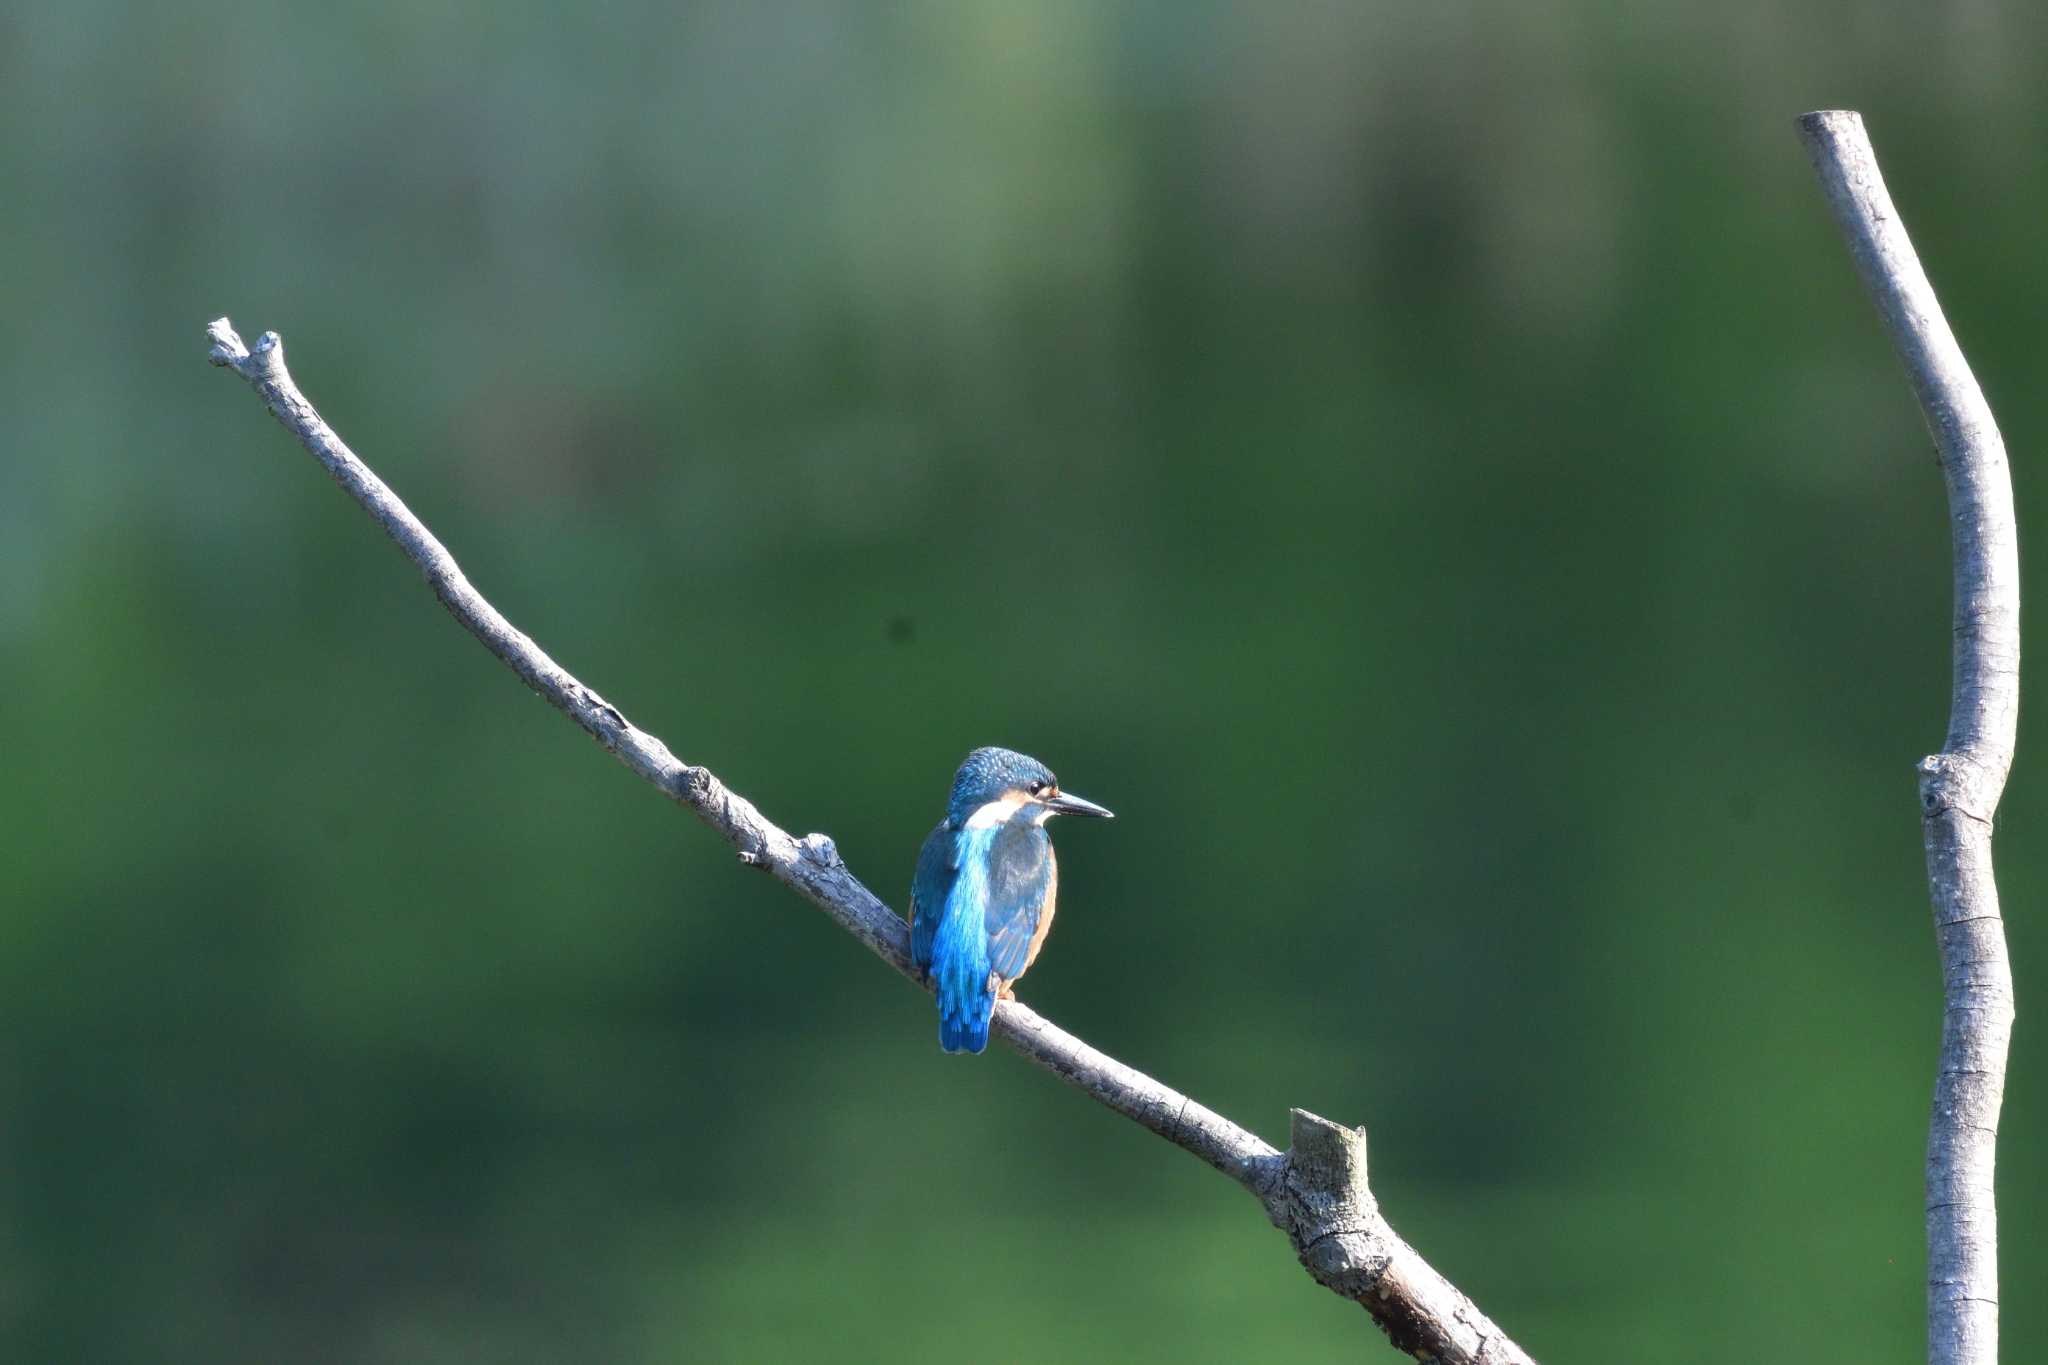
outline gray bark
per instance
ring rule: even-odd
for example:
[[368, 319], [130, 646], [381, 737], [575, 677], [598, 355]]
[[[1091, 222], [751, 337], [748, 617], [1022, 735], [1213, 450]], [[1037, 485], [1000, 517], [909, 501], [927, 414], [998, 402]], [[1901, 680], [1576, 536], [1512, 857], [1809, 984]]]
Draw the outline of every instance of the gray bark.
[[[1443, 1365], [1528, 1365], [1530, 1358], [1396, 1234], [1382, 1217], [1366, 1182], [1364, 1133], [1294, 1110], [1290, 1149], [1284, 1153], [1217, 1113], [1070, 1035], [1017, 1000], [1004, 1000], [997, 1004], [992, 1031], [1023, 1056], [1230, 1177], [1255, 1197], [1318, 1282], [1364, 1306], [1398, 1348]], [[450, 553], [384, 482], [343, 443], [291, 380], [278, 334], [265, 332], [251, 351], [224, 317], [209, 325], [210, 360], [248, 380], [270, 410], [417, 565], [449, 613], [528, 685], [638, 775], [697, 816], [735, 848], [742, 863], [763, 869], [820, 909], [913, 983], [906, 924], [852, 875], [828, 836], [814, 833], [797, 840], [708, 770], [679, 760], [660, 739], [632, 725], [619, 710], [570, 674], [500, 614], [469, 582]]]
[[1943, 750], [1919, 763], [1919, 793], [1927, 870], [1944, 985], [1945, 1013], [1926, 1164], [1929, 1359], [1936, 1365], [1994, 1365], [1998, 1346], [1997, 1237], [1994, 1174], [1997, 1131], [2014, 1010], [2013, 988], [1992, 864], [1993, 817], [2011, 764], [2016, 735], [2020, 646], [2017, 532], [2008, 463], [2002, 439], [1893, 206], [1858, 113], [1822, 110], [1802, 116], [1798, 125], [1855, 261], [1911, 380], [1935, 443], [1947, 487], [1953, 546], [1954, 611], [1951, 713]]

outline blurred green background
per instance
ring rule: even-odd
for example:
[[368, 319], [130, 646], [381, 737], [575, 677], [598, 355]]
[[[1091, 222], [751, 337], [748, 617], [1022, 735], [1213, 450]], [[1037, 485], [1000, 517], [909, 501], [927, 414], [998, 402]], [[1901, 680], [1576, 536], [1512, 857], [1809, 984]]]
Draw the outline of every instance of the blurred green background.
[[[17, 5], [0, 14], [5, 364], [0, 373], [0, 846], [0, 1343], [8, 1359], [108, 1361], [1396, 1360], [1363, 1313], [1313, 1285], [1241, 1191], [1007, 1053], [941, 1058], [929, 1002], [597, 750], [452, 626], [409, 567], [232, 378], [204, 364], [206, 320], [282, 330], [303, 386], [514, 620], [634, 717], [798, 832], [821, 829], [892, 903], [969, 746], [1023, 747], [1122, 819], [1060, 828], [1064, 913], [1024, 997], [1091, 1041], [1277, 1140], [1291, 1104], [1370, 1127], [1376, 1189], [1396, 1227], [1544, 1360], [1919, 1359], [1922, 1327], [1921, 1157], [1940, 1011], [1911, 772], [1947, 715], [1946, 509], [1922, 423], [1813, 184], [1790, 120], [1814, 106], [1864, 109], [1893, 189], [2015, 451], [2024, 540], [2042, 524], [2048, 11], [2035, 4], [928, 5], [489, 6], [382, 2], [353, 6]], [[2006, 1338], [2019, 1359], [2048, 1333], [2044, 1073], [2023, 1006], [2048, 969], [2040, 917], [2048, 765], [2024, 739], [1997, 846], [2023, 1007], [2001, 1144]]]

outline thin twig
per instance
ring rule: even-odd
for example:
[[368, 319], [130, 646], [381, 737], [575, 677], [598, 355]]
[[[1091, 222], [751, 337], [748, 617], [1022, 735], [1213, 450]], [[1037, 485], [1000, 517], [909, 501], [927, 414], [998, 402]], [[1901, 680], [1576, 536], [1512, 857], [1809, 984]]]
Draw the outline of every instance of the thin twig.
[[1936, 445], [1947, 488], [1953, 544], [1954, 612], [1951, 714], [1943, 749], [1918, 765], [1925, 855], [1944, 980], [1945, 1014], [1926, 1165], [1929, 1360], [1935, 1365], [1995, 1365], [1998, 1344], [1997, 1232], [1994, 1181], [1996, 1138], [2014, 1010], [2013, 987], [1992, 863], [1992, 822], [2013, 757], [2019, 696], [2019, 579], [2016, 523], [2007, 454], [1991, 413], [1938, 303], [1885, 187], [1861, 118], [1852, 111], [1820, 111], [1800, 117], [1799, 128], [1858, 268], [1905, 365]]
[[[1380, 1215], [1366, 1182], [1365, 1133], [1295, 1110], [1290, 1151], [1284, 1153], [1215, 1112], [1077, 1039], [1016, 1000], [1004, 1000], [997, 1005], [993, 1031], [1020, 1054], [1233, 1179], [1257, 1198], [1317, 1281], [1365, 1306], [1396, 1346], [1445, 1365], [1526, 1365], [1531, 1359], [1396, 1234]], [[232, 369], [251, 384], [270, 410], [421, 569], [448, 612], [527, 684], [637, 774], [695, 814], [735, 848], [742, 862], [766, 870], [810, 901], [904, 976], [914, 981], [905, 923], [851, 874], [827, 835], [793, 838], [702, 766], [687, 764], [559, 665], [506, 619], [471, 585], [445, 547], [341, 440], [292, 382], [277, 333], [264, 333], [251, 351], [224, 317], [209, 325], [211, 363]]]

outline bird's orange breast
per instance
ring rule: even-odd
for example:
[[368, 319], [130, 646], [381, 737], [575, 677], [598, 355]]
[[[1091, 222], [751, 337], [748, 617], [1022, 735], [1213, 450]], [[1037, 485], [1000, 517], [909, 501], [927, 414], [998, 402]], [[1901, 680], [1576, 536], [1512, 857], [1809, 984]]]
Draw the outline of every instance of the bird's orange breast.
[[1048, 851], [1048, 875], [1045, 897], [1039, 912], [1036, 925], [1027, 952], [1024, 964], [1013, 980], [1020, 978], [1030, 967], [1040, 952], [1048, 934], [1054, 917], [1057, 893], [1058, 875], [1056, 858]]

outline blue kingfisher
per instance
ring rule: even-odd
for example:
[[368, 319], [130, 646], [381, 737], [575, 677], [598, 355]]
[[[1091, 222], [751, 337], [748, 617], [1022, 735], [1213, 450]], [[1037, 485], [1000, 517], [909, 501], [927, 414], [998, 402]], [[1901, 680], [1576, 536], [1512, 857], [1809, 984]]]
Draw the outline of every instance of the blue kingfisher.
[[1011, 997], [1011, 988], [1036, 959], [1053, 921], [1057, 886], [1056, 859], [1045, 824], [1056, 813], [1112, 818], [1109, 809], [1061, 791], [1053, 773], [1039, 761], [1009, 749], [986, 747], [971, 752], [955, 775], [945, 818], [925, 841], [917, 863], [910, 897], [912, 956], [922, 978], [935, 983], [941, 1047], [949, 1053], [984, 1051], [996, 999]]

